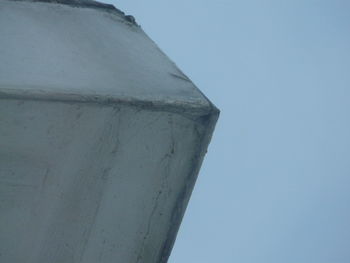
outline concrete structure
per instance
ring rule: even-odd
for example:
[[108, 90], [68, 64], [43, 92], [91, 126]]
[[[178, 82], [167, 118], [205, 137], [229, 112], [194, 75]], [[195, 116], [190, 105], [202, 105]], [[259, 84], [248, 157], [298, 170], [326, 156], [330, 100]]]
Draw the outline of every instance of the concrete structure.
[[0, 5], [0, 263], [57, 263], [166, 262], [170, 252], [182, 217], [218, 116], [218, 111], [193, 84], [157, 47], [144, 33], [131, 16], [127, 16], [112, 6], [85, 0], [16, 0], [1, 0]]

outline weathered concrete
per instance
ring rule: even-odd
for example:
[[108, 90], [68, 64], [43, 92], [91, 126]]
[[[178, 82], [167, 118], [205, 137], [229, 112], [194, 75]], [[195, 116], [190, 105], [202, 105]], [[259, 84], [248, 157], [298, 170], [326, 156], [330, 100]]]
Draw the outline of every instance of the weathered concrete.
[[78, 0], [69, 2], [62, 0], [29, 0], [15, 1], [3, 0], [0, 4], [0, 246], [0, 262], [22, 263], [55, 263], [166, 262], [172, 247], [182, 217], [218, 116], [218, 111], [180, 70], [172, 63], [128, 16], [111, 6], [91, 1]]

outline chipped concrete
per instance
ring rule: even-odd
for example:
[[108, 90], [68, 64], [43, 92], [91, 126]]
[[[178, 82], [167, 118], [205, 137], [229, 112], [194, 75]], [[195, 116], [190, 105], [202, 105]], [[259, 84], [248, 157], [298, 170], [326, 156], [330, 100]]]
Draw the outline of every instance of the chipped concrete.
[[219, 112], [212, 104], [133, 22], [133, 17], [127, 17], [119, 11], [105, 12], [99, 11], [117, 9], [92, 1], [39, 0], [5, 0], [0, 3], [0, 51], [2, 58], [0, 68], [0, 262], [35, 263], [58, 262], [72, 263], [151, 262], [166, 262], [171, 251], [175, 238], [214, 128]]

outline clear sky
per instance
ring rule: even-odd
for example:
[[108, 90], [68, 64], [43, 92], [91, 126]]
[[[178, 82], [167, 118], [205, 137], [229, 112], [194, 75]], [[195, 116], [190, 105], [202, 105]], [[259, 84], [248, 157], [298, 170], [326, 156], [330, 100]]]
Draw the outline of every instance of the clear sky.
[[222, 263], [350, 263], [350, 14], [350, 1], [328, 0], [244, 0], [240, 1], [228, 0], [155, 0], [151, 1], [131, 0], [108, 0], [126, 13], [134, 15], [145, 31], [160, 47], [222, 111], [216, 130], [171, 256], [169, 263]]

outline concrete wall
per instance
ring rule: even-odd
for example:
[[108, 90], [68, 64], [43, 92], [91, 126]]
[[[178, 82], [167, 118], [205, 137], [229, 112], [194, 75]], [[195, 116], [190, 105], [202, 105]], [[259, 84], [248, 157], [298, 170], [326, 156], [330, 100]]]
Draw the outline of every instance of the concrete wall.
[[47, 2], [5, 1], [0, 2], [0, 258], [1, 262], [47, 263], [146, 262], [166, 262], [170, 252], [219, 112], [191, 82], [156, 46], [142, 31], [140, 27], [118, 10], [104, 6], [89, 5], [90, 1], [73, 1], [77, 6]]

